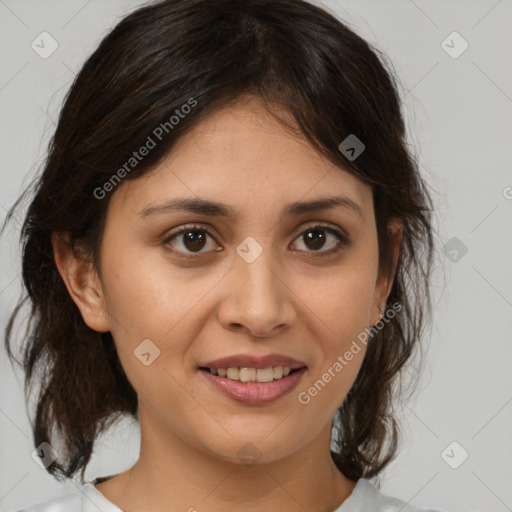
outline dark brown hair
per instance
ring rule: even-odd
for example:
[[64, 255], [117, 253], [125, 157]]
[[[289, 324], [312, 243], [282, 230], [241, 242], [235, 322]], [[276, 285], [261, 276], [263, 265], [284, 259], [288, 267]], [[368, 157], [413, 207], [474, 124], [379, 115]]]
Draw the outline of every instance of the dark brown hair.
[[[371, 336], [363, 363], [351, 390], [333, 418], [333, 461], [343, 474], [351, 479], [376, 477], [397, 454], [399, 428], [393, 410], [398, 378], [415, 353], [432, 308], [429, 287], [433, 254], [432, 203], [416, 161], [407, 145], [396, 76], [387, 67], [382, 53], [325, 10], [301, 0], [165, 0], [139, 8], [120, 21], [83, 65], [66, 97], [42, 172], [38, 177], [22, 229], [22, 275], [27, 294], [20, 299], [7, 324], [5, 345], [12, 362], [12, 334], [16, 317], [27, 299], [31, 307], [22, 346], [22, 365], [25, 372], [25, 393], [38, 377], [38, 395], [33, 428], [34, 444], [61, 442], [60, 457], [46, 469], [59, 480], [70, 478], [80, 470], [83, 479], [97, 436], [125, 413], [137, 417], [137, 397], [120, 364], [111, 334], [94, 332], [84, 323], [56, 268], [51, 240], [52, 232], [65, 233], [73, 250], [90, 257], [99, 272], [99, 253], [109, 197], [98, 199], [98, 191], [163, 122], [169, 125], [158, 144], [123, 178], [127, 180], [137, 179], [158, 164], [180, 137], [211, 113], [246, 94], [257, 96], [282, 123], [294, 128], [279, 112], [285, 112], [295, 122], [296, 132], [302, 134], [336, 166], [348, 170], [372, 187], [379, 246], [379, 265], [382, 272], [391, 271], [391, 241], [385, 226], [395, 216], [403, 221], [403, 234], [395, 277], [388, 302], [401, 304], [402, 311]], [[364, 151], [353, 161], [338, 146], [352, 133], [366, 145]], [[168, 119], [193, 98], [197, 104], [171, 128]], [[23, 194], [10, 210], [6, 223], [18, 208]]]

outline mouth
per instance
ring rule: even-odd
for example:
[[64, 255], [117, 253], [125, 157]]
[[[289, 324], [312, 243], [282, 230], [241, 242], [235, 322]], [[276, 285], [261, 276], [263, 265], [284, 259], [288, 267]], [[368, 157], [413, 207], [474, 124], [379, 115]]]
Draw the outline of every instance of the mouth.
[[220, 368], [198, 367], [199, 371], [214, 388], [229, 398], [237, 402], [249, 405], [262, 405], [271, 403], [288, 394], [294, 389], [307, 370], [306, 365], [296, 368], [278, 366], [265, 368], [236, 367]]
[[293, 368], [286, 366], [273, 366], [275, 367], [262, 368], [240, 367], [215, 368], [203, 367], [199, 367], [199, 370], [212, 373], [212, 375], [231, 380], [247, 383], [251, 382], [266, 383], [271, 382], [285, 378], [301, 369], [307, 367], [303, 366], [297, 368]]

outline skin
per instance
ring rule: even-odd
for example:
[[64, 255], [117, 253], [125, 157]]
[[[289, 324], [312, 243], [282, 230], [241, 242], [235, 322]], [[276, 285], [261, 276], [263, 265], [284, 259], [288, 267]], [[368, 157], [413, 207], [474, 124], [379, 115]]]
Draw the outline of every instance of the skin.
[[[371, 188], [349, 172], [336, 167], [301, 137], [291, 133], [270, 116], [256, 98], [247, 97], [214, 113], [178, 142], [163, 163], [141, 178], [121, 183], [111, 196], [101, 251], [100, 273], [68, 250], [58, 235], [54, 235], [55, 260], [62, 278], [88, 326], [99, 332], [111, 331], [124, 369], [138, 395], [141, 432], [140, 457], [132, 468], [95, 487], [123, 511], [249, 511], [272, 510], [332, 512], [350, 495], [356, 483], [343, 476], [330, 459], [331, 419], [352, 386], [364, 358], [365, 346], [306, 406], [298, 401], [297, 394], [310, 388], [363, 331], [383, 317], [377, 306], [385, 305], [393, 280], [378, 274], [378, 247]], [[198, 370], [199, 364], [236, 353], [264, 354], [277, 353], [294, 357], [309, 367], [293, 391], [272, 403], [258, 406], [237, 403], [215, 389]], [[188, 212], [167, 211], [141, 217], [140, 210], [179, 197], [200, 197], [229, 204], [239, 215], [238, 221]], [[360, 205], [364, 218], [343, 206], [287, 218], [280, 211], [287, 203], [334, 195], [345, 195]], [[318, 222], [346, 232], [351, 241], [336, 254], [326, 255], [340, 242], [327, 231], [324, 245], [316, 247], [302, 237], [305, 231]], [[180, 235], [163, 245], [173, 229], [198, 224], [212, 235], [195, 251]], [[144, 339], [151, 339], [161, 354], [147, 367], [133, 353]], [[260, 256], [249, 264], [235, 250], [250, 235], [263, 248]], [[237, 454], [248, 442], [255, 446], [261, 456], [253, 465], [245, 465]], [[397, 221], [389, 228], [395, 239], [394, 262], [395, 266], [402, 229]], [[195, 255], [196, 259], [181, 258], [165, 248]]]

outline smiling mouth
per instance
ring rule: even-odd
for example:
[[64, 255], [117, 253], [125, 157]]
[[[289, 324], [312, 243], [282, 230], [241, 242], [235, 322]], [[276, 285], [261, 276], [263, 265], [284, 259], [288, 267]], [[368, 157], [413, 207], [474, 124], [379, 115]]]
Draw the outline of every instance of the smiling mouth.
[[285, 378], [299, 370], [307, 367], [304, 366], [300, 368], [292, 369], [286, 366], [276, 366], [260, 369], [245, 367], [235, 367], [211, 369], [207, 367], [199, 367], [201, 371], [209, 372], [213, 375], [235, 381], [246, 383], [256, 382], [261, 383], [268, 383]]

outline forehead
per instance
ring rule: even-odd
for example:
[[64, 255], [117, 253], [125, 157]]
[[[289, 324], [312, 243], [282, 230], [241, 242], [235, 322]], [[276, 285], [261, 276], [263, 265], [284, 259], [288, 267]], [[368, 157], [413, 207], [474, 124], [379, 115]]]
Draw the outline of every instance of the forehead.
[[128, 210], [132, 213], [139, 213], [154, 205], [180, 198], [202, 198], [227, 205], [232, 211], [251, 216], [270, 209], [282, 213], [284, 205], [326, 197], [344, 197], [360, 207], [364, 218], [372, 207], [371, 188], [351, 173], [334, 165], [326, 156], [321, 154], [301, 135], [293, 133], [276, 120], [257, 99], [242, 99], [229, 106], [216, 111], [177, 141], [171, 152], [154, 170], [135, 180], [126, 180], [112, 196], [112, 208]]

